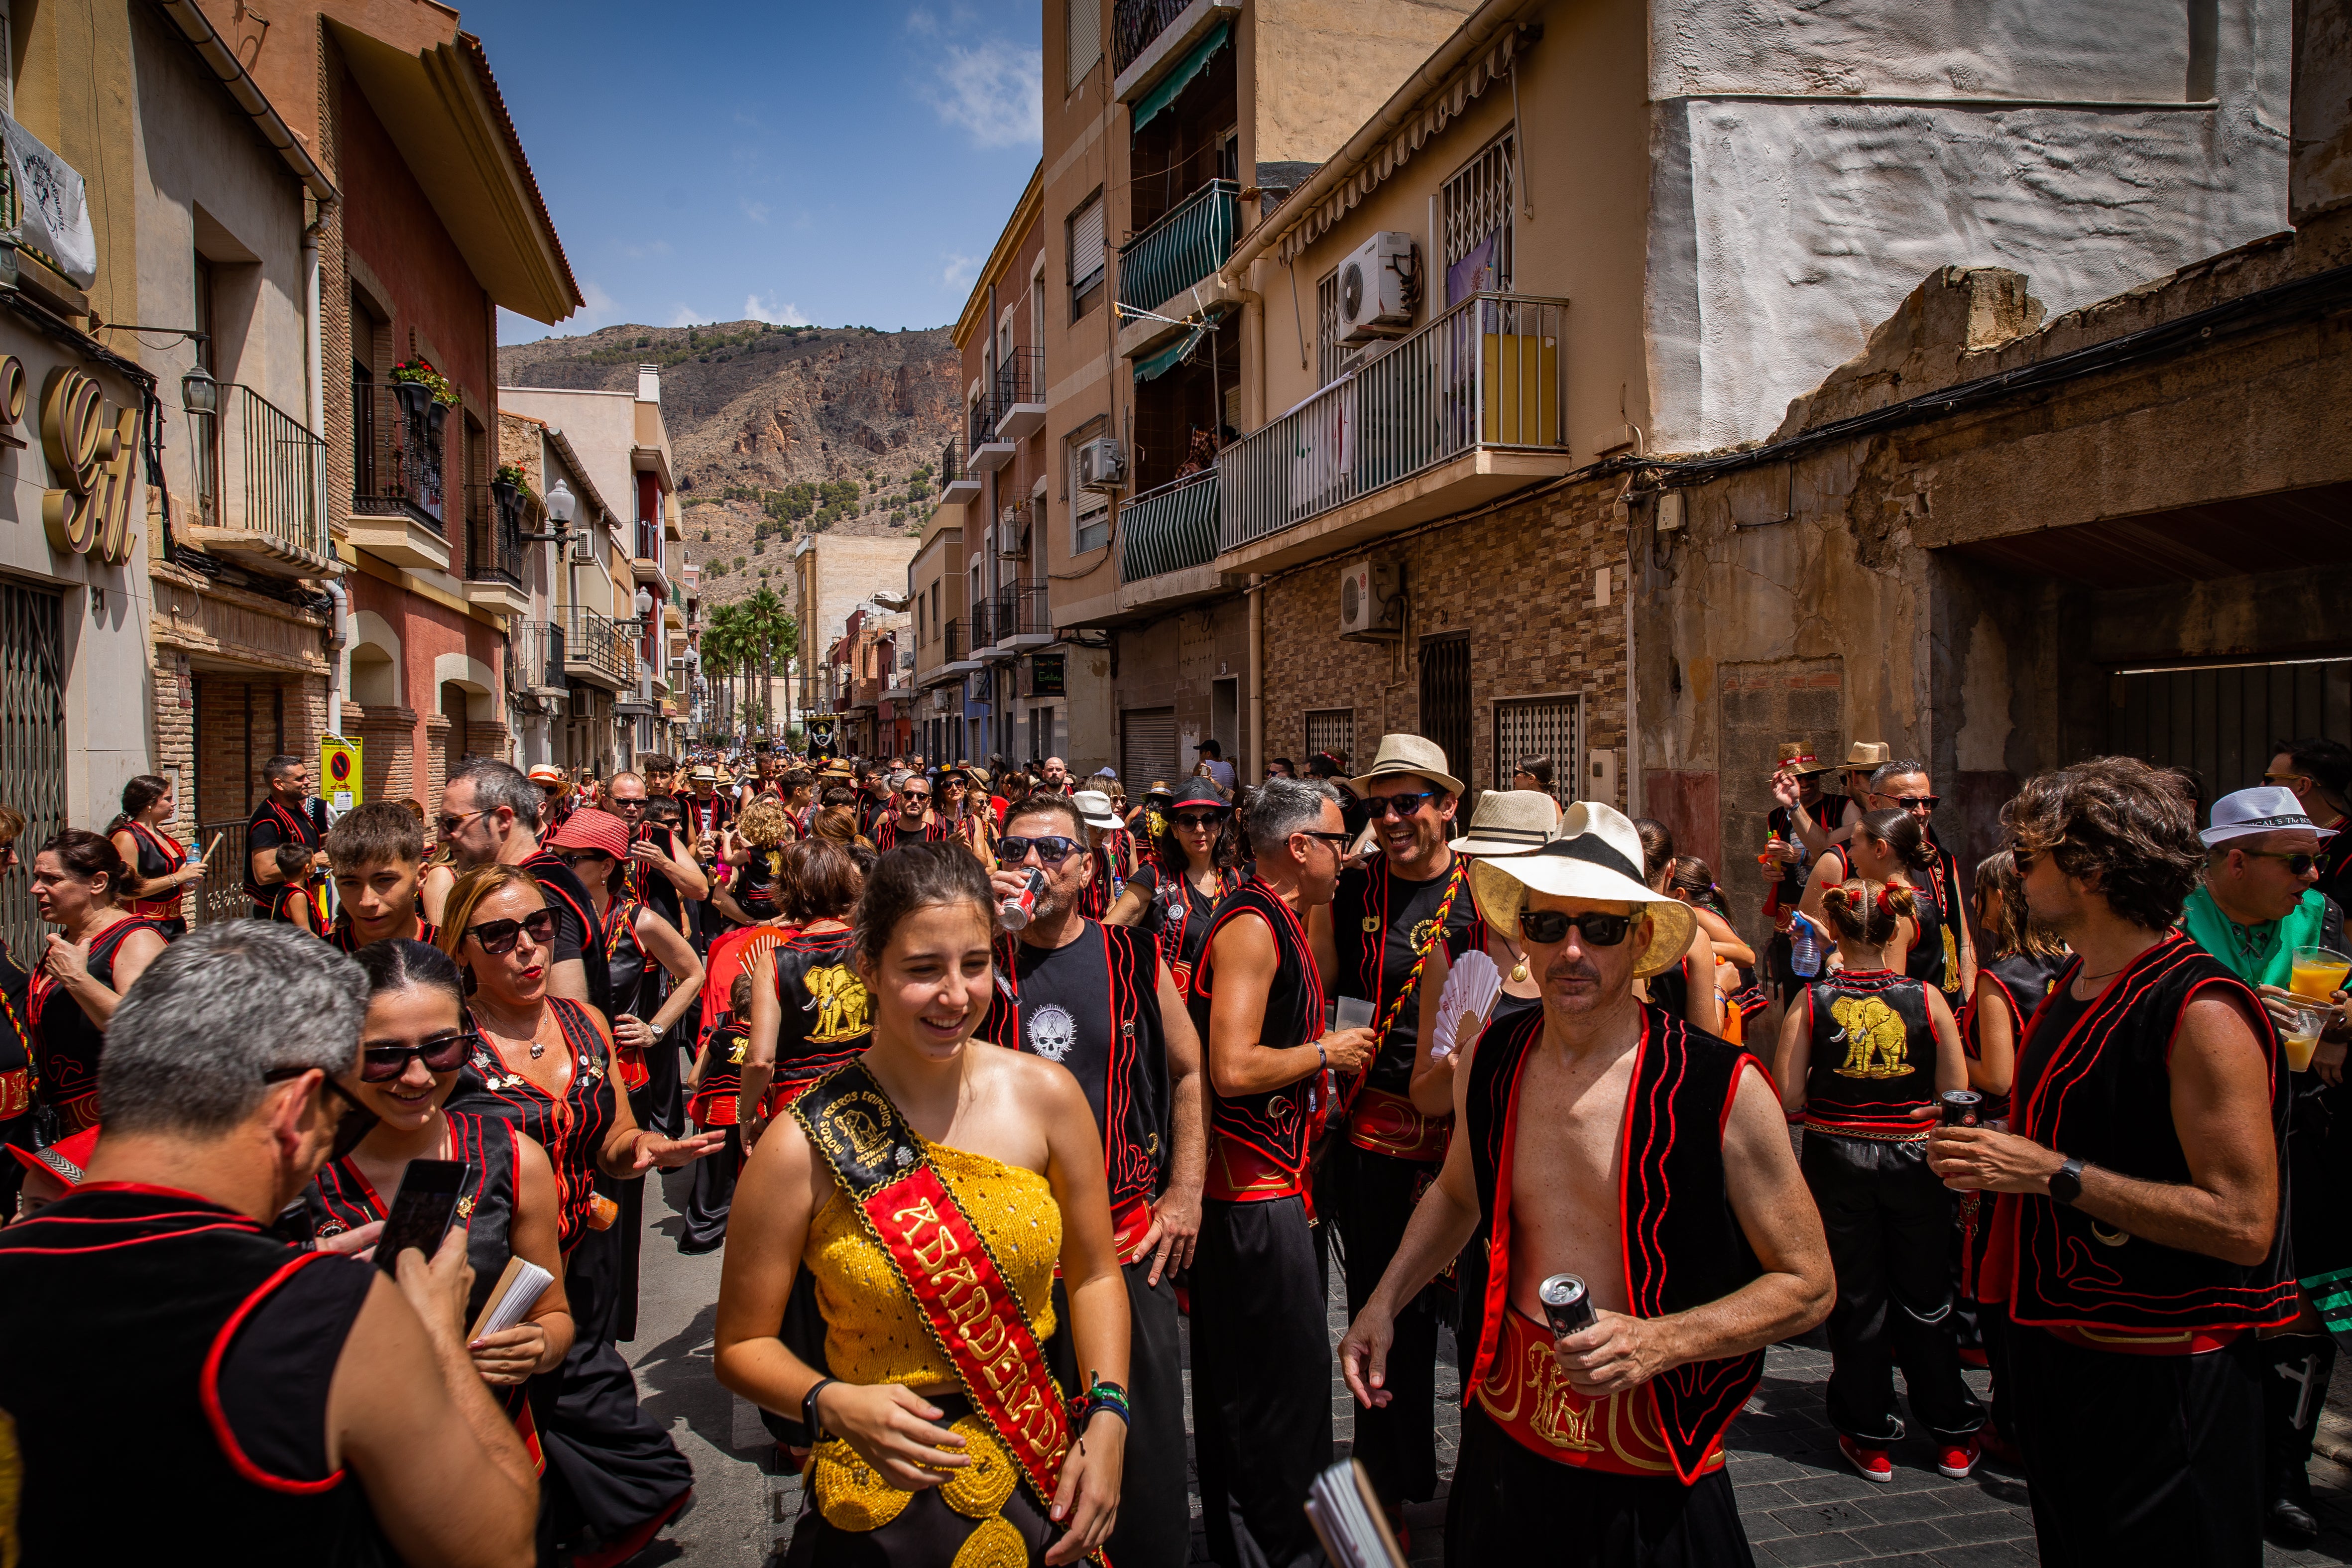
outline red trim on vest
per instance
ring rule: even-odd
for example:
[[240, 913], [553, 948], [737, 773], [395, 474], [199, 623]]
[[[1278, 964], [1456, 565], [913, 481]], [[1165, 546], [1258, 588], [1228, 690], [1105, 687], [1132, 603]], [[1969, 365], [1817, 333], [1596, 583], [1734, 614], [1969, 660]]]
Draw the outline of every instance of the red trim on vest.
[[294, 1495], [317, 1495], [340, 1487], [348, 1472], [341, 1467], [320, 1480], [304, 1481], [272, 1475], [253, 1463], [236, 1440], [218, 1397], [218, 1373], [230, 1343], [247, 1318], [298, 1270], [333, 1254], [311, 1252], [297, 1254], [243, 1300], [217, 1332], [208, 1352], [200, 1377], [200, 1396], [207, 1421], [225, 1457], [245, 1480], [271, 1490]]

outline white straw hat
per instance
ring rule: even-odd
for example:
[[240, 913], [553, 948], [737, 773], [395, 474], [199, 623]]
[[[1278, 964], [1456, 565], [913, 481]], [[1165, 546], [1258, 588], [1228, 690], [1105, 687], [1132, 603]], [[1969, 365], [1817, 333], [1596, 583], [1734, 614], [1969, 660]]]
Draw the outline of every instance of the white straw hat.
[[1069, 798], [1087, 826], [1101, 829], [1113, 829], [1124, 826], [1120, 818], [1112, 811], [1109, 797], [1104, 791], [1082, 790], [1074, 793]]
[[1451, 841], [1448, 847], [1460, 854], [1488, 857], [1522, 855], [1536, 849], [1553, 837], [1560, 811], [1551, 797], [1538, 791], [1483, 791], [1472, 815], [1465, 836]]
[[1629, 904], [1650, 920], [1651, 934], [1632, 972], [1636, 979], [1662, 973], [1681, 960], [1697, 926], [1689, 906], [1651, 889], [1641, 877], [1643, 859], [1640, 837], [1632, 822], [1616, 809], [1600, 803], [1576, 802], [1566, 808], [1558, 836], [1530, 852], [1472, 862], [1469, 881], [1480, 912], [1491, 927], [1510, 938], [1519, 936], [1519, 915], [1528, 889], [1556, 896]]

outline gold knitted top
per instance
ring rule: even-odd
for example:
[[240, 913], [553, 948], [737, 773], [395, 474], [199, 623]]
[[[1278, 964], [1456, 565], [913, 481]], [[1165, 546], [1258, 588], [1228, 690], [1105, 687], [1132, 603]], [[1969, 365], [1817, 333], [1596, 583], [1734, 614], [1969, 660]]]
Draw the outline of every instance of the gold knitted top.
[[[836, 1186], [811, 1224], [803, 1256], [826, 1326], [825, 1350], [833, 1376], [861, 1386], [897, 1383], [914, 1389], [958, 1384], [958, 1374], [937, 1346], [914, 1300], [880, 1247], [868, 1236], [845, 1193]], [[1061, 1217], [1048, 1180], [1037, 1173], [943, 1144], [926, 1144], [933, 1169], [970, 1218], [1023, 1305], [1041, 1345], [1055, 1328], [1050, 1289], [1062, 1243]]]

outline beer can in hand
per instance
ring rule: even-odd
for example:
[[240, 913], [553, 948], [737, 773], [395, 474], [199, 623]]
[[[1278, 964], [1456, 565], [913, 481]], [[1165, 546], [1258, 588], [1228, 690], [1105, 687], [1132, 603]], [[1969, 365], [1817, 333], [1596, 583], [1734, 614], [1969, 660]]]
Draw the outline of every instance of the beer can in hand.
[[1982, 1096], [1975, 1090], [1962, 1090], [1942, 1091], [1939, 1097], [1939, 1124], [1946, 1126], [1976, 1126], [1979, 1122]]
[[1005, 900], [998, 908], [999, 924], [1009, 932], [1024, 930], [1033, 917], [1037, 897], [1044, 888], [1045, 877], [1042, 869], [1034, 868], [1029, 870], [1025, 883], [1020, 893]]
[[1597, 1321], [1588, 1289], [1582, 1279], [1571, 1274], [1561, 1273], [1549, 1277], [1539, 1285], [1539, 1300], [1555, 1337], [1565, 1338], [1592, 1326]]

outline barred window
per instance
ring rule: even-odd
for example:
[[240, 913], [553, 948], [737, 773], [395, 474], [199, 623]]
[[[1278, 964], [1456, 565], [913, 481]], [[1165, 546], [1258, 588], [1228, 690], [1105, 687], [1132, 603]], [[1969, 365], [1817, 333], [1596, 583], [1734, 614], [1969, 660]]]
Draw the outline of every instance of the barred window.
[[1304, 717], [1304, 747], [1307, 756], [1321, 752], [1352, 755], [1354, 748], [1354, 711], [1352, 708], [1306, 710]]
[[1582, 754], [1581, 697], [1573, 694], [1503, 699], [1493, 703], [1494, 768], [1492, 788], [1507, 789], [1512, 773], [1520, 763], [1538, 756], [1553, 762], [1554, 790], [1564, 798], [1575, 798], [1583, 792], [1577, 788]]
[[1349, 353], [1339, 338], [1339, 272], [1336, 268], [1318, 282], [1316, 299], [1318, 364], [1318, 386], [1327, 386], [1340, 374], [1340, 364]]
[[1445, 182], [1440, 198], [1448, 306], [1478, 290], [1508, 291], [1512, 288], [1514, 134], [1507, 131]]

